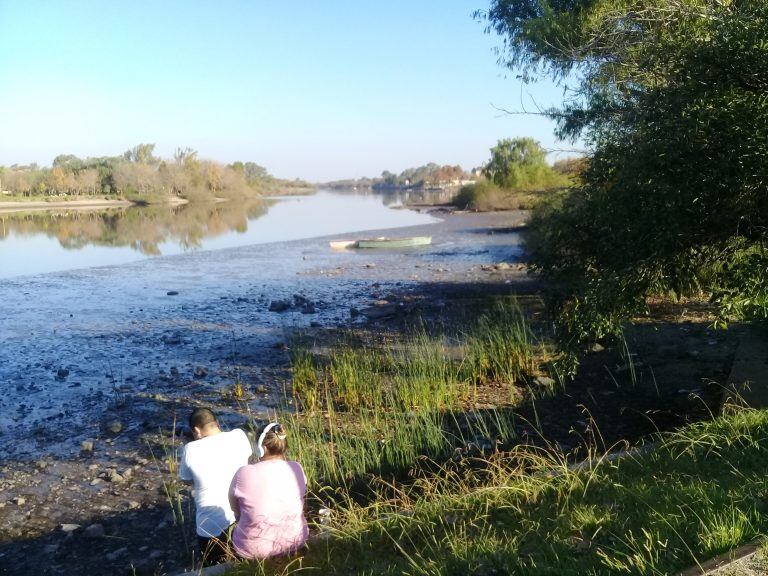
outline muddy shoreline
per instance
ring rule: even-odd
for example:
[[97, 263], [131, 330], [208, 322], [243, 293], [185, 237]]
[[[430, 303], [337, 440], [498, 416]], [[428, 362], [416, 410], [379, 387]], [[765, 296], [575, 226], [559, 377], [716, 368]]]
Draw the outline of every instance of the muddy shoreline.
[[[438, 223], [399, 229], [393, 235], [432, 235], [432, 247], [397, 251], [331, 251], [323, 238], [181, 255], [124, 265], [12, 280], [0, 290], [10, 314], [0, 338], [3, 361], [0, 365], [2, 436], [0, 475], [0, 574], [131, 574], [169, 574], [191, 564], [193, 537], [189, 521], [178, 525], [161, 480], [167, 471], [163, 443], [181, 429], [191, 405], [215, 406], [227, 427], [246, 424], [245, 404], [257, 420], [264, 420], [281, 399], [289, 376], [286, 344], [295, 332], [320, 335], [350, 329], [383, 336], [397, 333], [418, 317], [436, 324], [460, 324], [492, 296], [537, 295], [542, 286], [525, 272], [520, 234], [527, 215], [523, 212], [460, 214], [437, 211]], [[633, 327], [626, 335], [636, 360], [631, 382], [618, 350], [597, 346], [585, 360], [580, 377], [557, 396], [520, 409], [520, 440], [535, 443], [541, 433], [565, 450], [588, 444], [601, 448], [706, 417], [718, 402], [721, 389], [706, 382], [725, 382], [738, 340], [736, 333], [715, 333], [707, 326], [706, 312], [687, 307], [682, 318], [679, 309], [658, 310], [650, 322]], [[234, 398], [233, 382], [244, 382], [245, 398]], [[181, 508], [188, 520], [193, 513], [188, 499]], [[41, 304], [31, 309], [32, 296]], [[77, 299], [86, 289], [91, 297]]]

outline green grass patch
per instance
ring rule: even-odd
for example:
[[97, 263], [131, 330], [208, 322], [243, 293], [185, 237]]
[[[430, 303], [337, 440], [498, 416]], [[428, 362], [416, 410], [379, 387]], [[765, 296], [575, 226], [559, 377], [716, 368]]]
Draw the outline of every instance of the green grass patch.
[[655, 449], [613, 461], [599, 460], [577, 471], [567, 469], [563, 455], [522, 448], [487, 459], [482, 467], [445, 469], [407, 484], [382, 493], [382, 498], [364, 506], [350, 499], [337, 505], [331, 514], [330, 536], [315, 539], [301, 557], [246, 564], [231, 574], [287, 574], [299, 569], [320, 574], [410, 574], [414, 575], [521, 574], [593, 575], [612, 574], [671, 574], [764, 534], [768, 526], [768, 517], [763, 513], [768, 495], [768, 411], [737, 411], [706, 423], [695, 424], [663, 437]]

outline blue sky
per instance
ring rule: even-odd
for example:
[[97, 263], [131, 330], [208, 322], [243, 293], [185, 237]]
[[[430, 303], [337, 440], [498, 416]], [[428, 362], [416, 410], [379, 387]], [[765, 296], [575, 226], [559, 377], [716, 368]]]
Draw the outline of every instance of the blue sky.
[[492, 49], [500, 40], [483, 33], [483, 26], [470, 17], [473, 10], [487, 7], [488, 0], [334, 1], [191, 0], [117, 1], [0, 0], [0, 165], [33, 162], [48, 164], [59, 153], [93, 156], [118, 154], [139, 142], [155, 142], [157, 154], [168, 158], [178, 146], [195, 148], [201, 156], [221, 161], [250, 160], [263, 165], [276, 176], [319, 181], [347, 177], [376, 176], [386, 169], [395, 172], [431, 161], [471, 168], [488, 159], [488, 149], [503, 137], [533, 136], [548, 148], [570, 148], [554, 139], [552, 123], [537, 116], [500, 116], [492, 105], [516, 109], [560, 103], [563, 91], [548, 82], [525, 86], [497, 65]]

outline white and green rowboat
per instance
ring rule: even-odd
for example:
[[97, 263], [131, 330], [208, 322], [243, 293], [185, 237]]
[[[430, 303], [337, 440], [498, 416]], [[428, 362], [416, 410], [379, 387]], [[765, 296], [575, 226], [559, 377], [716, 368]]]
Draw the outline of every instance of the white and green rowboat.
[[339, 240], [330, 242], [331, 248], [338, 249], [357, 248], [361, 249], [382, 248], [405, 248], [428, 245], [431, 244], [432, 238], [428, 236], [423, 237], [415, 237], [393, 238], [382, 237], [369, 239], [351, 240]]

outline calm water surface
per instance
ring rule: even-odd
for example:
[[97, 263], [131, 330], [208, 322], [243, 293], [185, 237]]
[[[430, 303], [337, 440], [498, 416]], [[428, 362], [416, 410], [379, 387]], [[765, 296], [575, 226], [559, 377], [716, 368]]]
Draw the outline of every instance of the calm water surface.
[[364, 230], [403, 227], [433, 222], [435, 218], [406, 209], [393, 209], [409, 198], [394, 194], [383, 195], [366, 193], [320, 191], [310, 196], [173, 206], [159, 206], [93, 210], [58, 209], [35, 212], [0, 214], [0, 278], [5, 278], [123, 263], [198, 250], [211, 250], [332, 235], [342, 235]]

